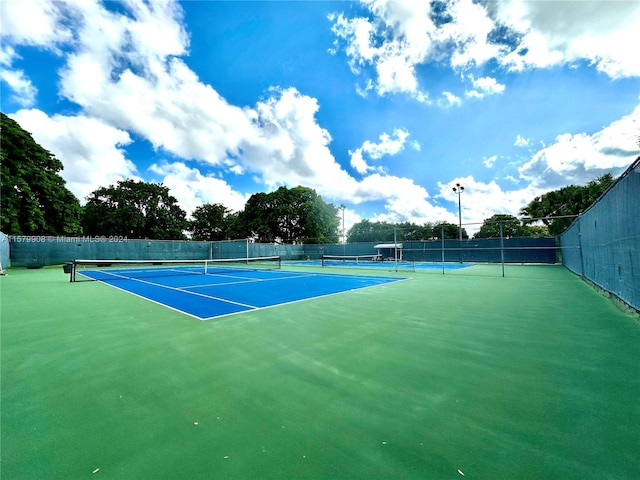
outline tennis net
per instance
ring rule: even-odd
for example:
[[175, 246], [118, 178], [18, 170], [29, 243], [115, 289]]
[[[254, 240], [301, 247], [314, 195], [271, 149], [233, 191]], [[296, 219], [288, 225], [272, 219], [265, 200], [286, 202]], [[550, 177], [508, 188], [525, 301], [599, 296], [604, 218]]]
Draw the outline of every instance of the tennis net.
[[378, 254], [371, 255], [322, 255], [322, 266], [345, 266], [363, 264], [369, 264], [369, 263], [382, 261], [382, 256]]
[[281, 256], [271, 256], [269, 257], [255, 257], [228, 259], [189, 260], [86, 260], [82, 259], [71, 262], [70, 275], [70, 282], [99, 280], [108, 281], [122, 279], [140, 279], [158, 277], [186, 275], [204, 275], [229, 274], [234, 272], [243, 271], [272, 270], [281, 268]]

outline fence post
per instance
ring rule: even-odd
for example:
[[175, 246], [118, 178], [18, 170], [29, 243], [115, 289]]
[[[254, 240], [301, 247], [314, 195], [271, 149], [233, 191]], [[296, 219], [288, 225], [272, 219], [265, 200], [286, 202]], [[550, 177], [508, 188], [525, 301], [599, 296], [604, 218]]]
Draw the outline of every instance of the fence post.
[[578, 245], [580, 257], [581, 272], [580, 273], [581, 277], [585, 278], [585, 273], [583, 249], [582, 238], [581, 212], [578, 216], [577, 220], [578, 224]]
[[501, 257], [502, 273], [502, 277], [506, 276], [505, 275], [505, 271], [504, 252], [504, 246], [503, 227], [503, 223], [499, 223], [500, 231], [500, 245]]
[[444, 225], [441, 225], [441, 250], [442, 266], [442, 270], [443, 276], [445, 273], [445, 250], [444, 229]]

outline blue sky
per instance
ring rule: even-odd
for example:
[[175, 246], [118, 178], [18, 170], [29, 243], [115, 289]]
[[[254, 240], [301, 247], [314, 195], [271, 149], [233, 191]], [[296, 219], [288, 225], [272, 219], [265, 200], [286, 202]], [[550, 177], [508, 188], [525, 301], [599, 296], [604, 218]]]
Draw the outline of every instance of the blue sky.
[[640, 65], [634, 45], [640, 44], [640, 1], [537, 1], [505, 0], [500, 2], [391, 0], [333, 1], [92, 1], [0, 0], [2, 45], [0, 50], [1, 108], [63, 162], [66, 184], [81, 201], [96, 188], [130, 178], [164, 183], [188, 213], [203, 202], [220, 203], [237, 212], [252, 193], [302, 185], [313, 188], [328, 202], [345, 206], [346, 228], [361, 219], [422, 222], [458, 221], [458, 198], [451, 186], [461, 182], [463, 223], [481, 222], [495, 213], [515, 214], [537, 195], [570, 184], [583, 184], [604, 173], [620, 174], [640, 153]]

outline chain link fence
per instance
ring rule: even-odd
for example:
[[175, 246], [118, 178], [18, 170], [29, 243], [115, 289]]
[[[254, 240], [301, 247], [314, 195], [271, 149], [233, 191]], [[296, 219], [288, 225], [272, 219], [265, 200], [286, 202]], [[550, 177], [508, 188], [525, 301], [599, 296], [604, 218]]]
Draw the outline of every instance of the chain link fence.
[[635, 309], [640, 311], [640, 156], [619, 178], [591, 207], [581, 214], [561, 236], [560, 241], [563, 253], [563, 263], [570, 270], [624, 301]]

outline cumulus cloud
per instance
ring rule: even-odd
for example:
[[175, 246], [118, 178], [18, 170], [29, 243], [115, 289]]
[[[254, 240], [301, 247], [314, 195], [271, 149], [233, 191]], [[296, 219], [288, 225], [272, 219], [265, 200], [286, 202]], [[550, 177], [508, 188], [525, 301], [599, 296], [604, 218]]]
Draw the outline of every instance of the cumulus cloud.
[[383, 175], [375, 173], [364, 178], [357, 186], [355, 196], [363, 201], [380, 200], [385, 200], [385, 212], [377, 215], [375, 219], [381, 221], [392, 221], [396, 222], [409, 221], [424, 223], [440, 219], [452, 219], [453, 217], [445, 208], [433, 205], [428, 199], [430, 196], [424, 187], [416, 184], [410, 179]]
[[196, 207], [206, 203], [215, 204], [221, 204], [233, 211], [239, 211], [243, 209], [249, 195], [238, 193], [224, 180], [210, 175], [204, 175], [196, 168], [189, 167], [183, 162], [164, 162], [151, 164], [150, 171], [162, 177], [161, 182], [170, 189], [172, 195], [176, 198], [183, 209], [190, 213], [194, 211]]
[[505, 91], [505, 85], [498, 83], [495, 78], [489, 77], [476, 78], [471, 74], [467, 76], [473, 85], [473, 89], [465, 91], [466, 97], [482, 98], [488, 95], [499, 94]]
[[101, 186], [105, 186], [127, 178], [140, 179], [136, 167], [126, 156], [122, 148], [132, 142], [127, 132], [113, 127], [97, 119], [82, 115], [76, 116], [55, 115], [51, 117], [38, 109], [22, 110], [10, 115], [22, 128], [31, 133], [35, 140], [62, 161], [64, 166], [61, 176], [66, 180], [68, 188], [83, 202], [86, 196]]
[[317, 190], [324, 196], [333, 199], [343, 198], [345, 191], [349, 191], [354, 181], [335, 159], [329, 148], [331, 137], [327, 130], [318, 125], [315, 115], [319, 107], [316, 99], [299, 93], [295, 88], [281, 89], [277, 88], [272, 90], [270, 97], [260, 102], [247, 113], [252, 122], [249, 129], [243, 131], [243, 137], [239, 143], [243, 154], [233, 158], [248, 172], [253, 172], [268, 186], [274, 188], [279, 185], [304, 185]]
[[[436, 197], [458, 206], [458, 194], [451, 189], [458, 183], [465, 187], [460, 197], [461, 216], [463, 227], [471, 235], [478, 231], [483, 220], [497, 214], [508, 214], [519, 217], [519, 210], [544, 191], [534, 186], [528, 186], [521, 189], [505, 191], [497, 182], [491, 181], [487, 183], [478, 181], [471, 176], [454, 178], [446, 183], [438, 182], [439, 192]], [[457, 216], [451, 222], [457, 224], [458, 220]]]
[[[329, 149], [331, 135], [317, 123], [318, 101], [294, 88], [272, 88], [266, 97], [252, 106], [238, 107], [227, 102], [213, 87], [202, 82], [181, 57], [188, 53], [189, 38], [181, 22], [182, 14], [178, 4], [167, 0], [149, 3], [132, 1], [125, 4], [126, 15], [105, 9], [102, 4], [89, 2], [43, 2], [41, 11], [46, 13], [42, 31], [30, 31], [30, 24], [11, 32], [11, 41], [17, 44], [65, 45], [64, 65], [59, 72], [60, 95], [81, 108], [77, 116], [48, 115], [39, 110], [19, 111], [15, 119], [33, 133], [36, 140], [56, 154], [65, 164], [63, 176], [74, 193], [82, 198], [98, 187], [128, 177], [139, 178], [140, 174], [127, 158], [124, 150], [132, 141], [133, 134], [149, 141], [161, 155], [164, 151], [179, 160], [154, 164], [149, 171], [169, 186], [185, 210], [191, 211], [202, 202], [222, 203], [236, 210], [243, 208], [248, 195], [233, 190], [221, 177], [222, 173], [250, 175], [268, 187], [304, 185], [315, 189], [329, 201], [348, 199], [353, 202], [388, 201], [402, 209], [401, 203], [421, 203], [429, 195], [409, 179], [380, 174], [357, 181], [340, 166]], [[380, 136], [380, 142], [365, 142], [360, 148], [372, 161], [383, 155], [392, 155], [404, 148], [409, 133], [398, 129]], [[207, 176], [188, 161], [194, 160], [218, 173]], [[420, 148], [414, 141], [411, 148]]]
[[497, 157], [498, 156], [494, 155], [487, 158], [481, 162], [488, 168], [492, 168], [494, 164], [497, 159]]
[[[458, 182], [466, 188], [461, 197], [462, 220], [468, 232], [473, 233], [479, 228], [480, 224], [472, 225], [495, 214], [510, 214], [519, 217], [519, 211], [535, 197], [570, 184], [583, 185], [603, 174], [610, 173], [616, 176], [622, 173], [640, 154], [640, 148], [637, 144], [637, 136], [640, 129], [640, 104], [632, 113], [612, 123], [601, 130], [590, 135], [584, 133], [574, 134], [566, 133], [558, 136], [554, 143], [541, 149], [532, 156], [530, 160], [519, 167], [519, 179], [509, 175], [505, 179], [516, 185], [525, 179], [526, 185], [522, 188], [511, 190], [504, 189], [494, 180], [487, 183], [476, 180], [473, 176], [455, 178], [447, 182], [438, 182], [439, 193], [433, 198], [446, 201], [457, 206], [458, 196], [451, 188]], [[487, 167], [492, 166], [496, 159], [494, 155], [483, 162]]]
[[40, 46], [50, 49], [55, 49], [57, 44], [70, 41], [74, 35], [64, 18], [71, 14], [67, 3], [48, 0], [22, 0], [18, 2], [6, 1], [0, 2], [0, 16], [2, 20], [2, 36], [9, 42], [23, 45]]
[[345, 43], [344, 47], [353, 73], [359, 74], [363, 68], [374, 66], [376, 79], [368, 83], [379, 94], [403, 92], [418, 94], [418, 84], [415, 73], [415, 67], [431, 52], [432, 34], [436, 27], [430, 17], [431, 8], [429, 2], [373, 0], [366, 0], [362, 2], [369, 8], [373, 18], [357, 17], [352, 19], [348, 18], [342, 13], [330, 16], [333, 25], [332, 29], [337, 38], [334, 51], [338, 50], [340, 42]]
[[585, 184], [597, 177], [607, 173], [620, 174], [640, 153], [636, 140], [640, 127], [640, 105], [630, 114], [625, 116], [592, 135], [581, 133], [574, 134], [566, 133], [557, 136], [555, 143], [540, 150], [527, 162], [519, 168], [519, 175], [537, 188], [549, 190], [559, 188], [570, 183], [578, 185]]
[[[333, 52], [344, 51], [353, 72], [365, 78], [368, 91], [374, 90], [380, 95], [391, 93], [407, 93], [422, 101], [429, 98], [424, 81], [418, 78], [418, 66], [435, 62], [446, 63], [456, 72], [484, 66], [492, 60], [507, 69], [517, 71], [585, 61], [612, 78], [619, 78], [640, 75], [640, 67], [635, 50], [628, 46], [640, 44], [640, 2], [615, 2], [615, 6], [603, 1], [559, 2], [532, 2], [517, 0], [483, 3], [466, 0], [454, 0], [434, 6], [431, 2], [417, 2], [413, 0], [360, 0], [368, 15], [350, 18], [344, 13], [330, 15], [336, 40]], [[505, 88], [490, 77], [474, 80], [474, 88], [466, 92], [466, 97], [479, 97], [500, 92]]]
[[[77, 106], [77, 115], [49, 115], [39, 110], [22, 110], [11, 116], [65, 164], [63, 175], [72, 191], [82, 199], [99, 186], [142, 175], [128, 159], [125, 150], [137, 137], [149, 141], [167, 162], [156, 162], [149, 171], [169, 187], [187, 212], [204, 202], [221, 203], [235, 210], [243, 209], [247, 197], [223, 180], [225, 174], [250, 176], [268, 187], [303, 185], [316, 189], [328, 201], [359, 203], [374, 201], [384, 203], [386, 209], [375, 217], [382, 220], [420, 222], [457, 219], [437, 201], [454, 202], [446, 184], [435, 198], [411, 179], [390, 175], [374, 162], [385, 156], [396, 155], [406, 147], [420, 149], [406, 130], [396, 129], [349, 152], [358, 180], [341, 167], [330, 150], [331, 134], [317, 122], [318, 100], [293, 88], [274, 88], [253, 105], [233, 106], [211, 86], [203, 82], [188, 66], [189, 39], [178, 3], [168, 0], [149, 2], [130, 0], [119, 9], [108, 9], [100, 2], [28, 1], [0, 3], [3, 25], [0, 59], [3, 81], [22, 97], [26, 107], [33, 105], [37, 91], [26, 74], [12, 65], [17, 58], [14, 46], [39, 46], [59, 55], [65, 64], [58, 72], [59, 96]], [[627, 76], [634, 71], [623, 54], [606, 58], [604, 47], [598, 50], [600, 56], [583, 57], [568, 31], [565, 40], [544, 14], [553, 2], [506, 2], [509, 6], [520, 5], [522, 10], [464, 0], [442, 3], [443, 11], [432, 11], [432, 3], [409, 0], [366, 0], [367, 17], [349, 18], [340, 13], [332, 17], [334, 31], [354, 73], [362, 76], [361, 93], [408, 93], [420, 102], [431, 102], [418, 77], [419, 66], [432, 61], [447, 62], [451, 68], [463, 71], [459, 77], [472, 85], [470, 97], [500, 93], [504, 87], [491, 77], [472, 75], [465, 70], [495, 59], [508, 68], [521, 69], [586, 58], [610, 75]], [[503, 193], [495, 182], [484, 184], [469, 177], [458, 180], [465, 184], [465, 217], [472, 220], [504, 212], [503, 208], [517, 209], [541, 191], [554, 185], [556, 173], [572, 180], [619, 164], [626, 166], [631, 155], [638, 155], [631, 132], [638, 132], [637, 112], [598, 134], [566, 134], [531, 158], [520, 170], [521, 178], [533, 182], [529, 189]], [[619, 25], [609, 20], [600, 38], [603, 42], [629, 34], [630, 19]], [[509, 19], [514, 42], [491, 43], [497, 28]], [[444, 106], [460, 105], [463, 99], [446, 91], [435, 101]], [[491, 168], [496, 156], [483, 160]], [[202, 165], [215, 174], [203, 174]], [[579, 17], [586, 21], [589, 11]], [[522, 59], [509, 55], [515, 51]]]
[[[377, 160], [386, 155], [390, 156], [395, 155], [404, 150], [405, 145], [410, 134], [407, 130], [396, 128], [391, 134], [383, 133], [379, 136], [379, 142], [375, 143], [368, 140], [364, 141], [362, 146], [353, 151], [349, 151], [351, 158], [351, 165], [359, 174], [364, 174], [370, 171], [377, 171], [384, 174], [383, 167], [375, 167], [368, 164], [362, 154], [366, 154], [371, 160]], [[420, 145], [416, 142], [410, 142], [409, 147], [415, 150], [420, 150]]]
[[526, 147], [530, 145], [531, 143], [530, 139], [525, 138], [518, 134], [515, 141], [514, 146], [521, 147]]
[[445, 107], [460, 106], [462, 103], [462, 99], [454, 94], [445, 90], [442, 94], [442, 98], [440, 98], [438, 104], [441, 106]]
[[490, 4], [497, 22], [510, 27], [521, 36], [520, 42], [507, 54], [499, 58], [501, 63], [515, 70], [520, 70], [533, 67], [545, 67], [562, 63], [570, 64], [577, 61], [585, 60], [595, 65], [598, 70], [613, 78], [620, 78], [640, 75], [640, 64], [637, 60], [636, 51], [628, 46], [640, 43], [640, 3], [623, 1], [607, 2], [592, 0], [577, 2], [529, 2], [522, 0], [510, 0]]
[[13, 94], [10, 99], [23, 107], [30, 107], [34, 105], [37, 93], [37, 89], [32, 83], [22, 70], [17, 70], [6, 68], [0, 68], [0, 79], [6, 83], [13, 92]]

